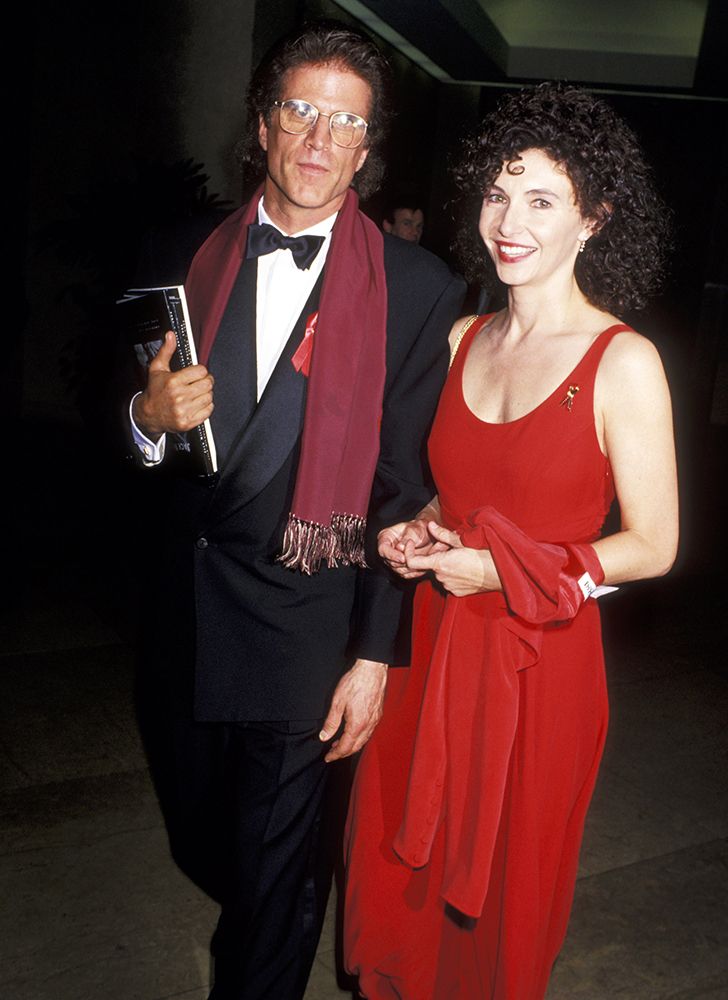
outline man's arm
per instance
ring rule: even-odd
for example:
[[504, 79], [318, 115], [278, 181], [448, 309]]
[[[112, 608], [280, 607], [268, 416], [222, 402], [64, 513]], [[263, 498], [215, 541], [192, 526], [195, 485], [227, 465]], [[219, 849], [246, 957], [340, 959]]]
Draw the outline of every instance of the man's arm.
[[[184, 284], [192, 260], [197, 250], [228, 213], [205, 212], [179, 223], [151, 230], [146, 234], [141, 247], [132, 286], [136, 288], [153, 288]], [[152, 400], [152, 411], [148, 411], [151, 376], [143, 394], [138, 393], [138, 380], [129, 378], [126, 373], [128, 366], [125, 351], [117, 363], [124, 374], [118, 377], [117, 398], [123, 403], [121, 418], [127, 455], [146, 466], [158, 465], [165, 456], [165, 430], [172, 432], [181, 429], [171, 425], [161, 430], [154, 430], [145, 422], [150, 419], [152, 425], [159, 423], [160, 417]], [[169, 372], [169, 363], [174, 352], [173, 334], [167, 333], [167, 341], [149, 367], [149, 371]], [[202, 380], [208, 372], [202, 366], [196, 366]], [[187, 368], [187, 379], [192, 369]]]
[[412, 518], [432, 499], [434, 492], [426, 459], [426, 441], [447, 369], [449, 357], [448, 334], [460, 308], [465, 289], [463, 280], [452, 275], [439, 295], [394, 378], [385, 399], [382, 423], [380, 456], [376, 472], [368, 521], [369, 543], [367, 557], [370, 568], [361, 573], [357, 603], [357, 622], [351, 650], [357, 657], [396, 665], [408, 662], [410, 645], [409, 620], [412, 592], [411, 585], [397, 578], [386, 569], [376, 551], [377, 532], [390, 525]]
[[[415, 335], [395, 345], [399, 352], [388, 349], [388, 366], [394, 356], [399, 363], [386, 387], [380, 438], [380, 450], [368, 520], [368, 534], [371, 540], [366, 558], [372, 567], [359, 573], [356, 619], [350, 648], [357, 660], [338, 683], [320, 737], [322, 741], [330, 740], [343, 722], [344, 732], [331, 746], [325, 759], [329, 762], [359, 751], [367, 742], [381, 717], [388, 664], [406, 662], [409, 656], [409, 637], [411, 589], [386, 569], [376, 553], [376, 536], [381, 527], [413, 516], [433, 496], [425, 458], [426, 439], [446, 373], [449, 356], [448, 333], [459, 310], [465, 290], [464, 281], [449, 274]], [[397, 336], [400, 317], [395, 303], [394, 316], [390, 315], [388, 334]], [[400, 310], [407, 310], [407, 297], [400, 296]]]

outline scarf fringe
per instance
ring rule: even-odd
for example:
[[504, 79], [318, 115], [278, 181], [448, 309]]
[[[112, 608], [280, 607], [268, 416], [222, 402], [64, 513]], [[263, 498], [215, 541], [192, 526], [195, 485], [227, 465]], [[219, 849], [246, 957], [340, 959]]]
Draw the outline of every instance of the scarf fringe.
[[325, 559], [329, 568], [352, 565], [366, 568], [365, 546], [366, 518], [359, 515], [333, 514], [330, 526], [302, 520], [290, 513], [284, 536], [281, 554], [277, 557], [277, 561], [287, 568], [300, 571], [308, 575], [316, 573]]

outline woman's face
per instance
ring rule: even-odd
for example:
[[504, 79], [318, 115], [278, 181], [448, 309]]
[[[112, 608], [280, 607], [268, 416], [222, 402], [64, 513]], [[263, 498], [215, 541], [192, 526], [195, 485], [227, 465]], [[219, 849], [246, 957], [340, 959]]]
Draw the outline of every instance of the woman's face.
[[487, 250], [494, 262], [499, 278], [509, 286], [540, 285], [555, 276], [569, 277], [572, 273], [581, 241], [589, 237], [591, 230], [576, 204], [573, 186], [565, 170], [540, 149], [528, 149], [516, 160], [504, 165], [496, 180], [485, 193], [480, 216], [479, 231]]

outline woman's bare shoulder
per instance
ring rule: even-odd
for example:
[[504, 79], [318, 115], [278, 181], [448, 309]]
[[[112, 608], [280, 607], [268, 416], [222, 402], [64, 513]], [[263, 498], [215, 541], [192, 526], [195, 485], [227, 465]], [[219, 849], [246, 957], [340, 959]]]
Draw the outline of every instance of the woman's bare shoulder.
[[661, 394], [666, 387], [666, 378], [661, 358], [656, 347], [650, 339], [634, 330], [628, 329], [615, 334], [604, 352], [597, 374], [597, 395], [605, 400], [609, 398], [615, 401], [630, 399], [634, 401], [636, 395], [648, 399], [656, 392]]
[[[459, 339], [475, 321], [482, 318], [476, 314], [459, 317], [454, 323], [449, 334], [450, 349], [454, 349], [457, 344]], [[492, 323], [498, 314], [489, 314], [488, 325]]]
[[455, 320], [449, 334], [449, 341], [451, 349], [454, 347], [462, 331], [466, 326], [477, 318], [475, 315], [469, 315], [467, 316], [462, 316]]
[[604, 353], [602, 365], [605, 371], [618, 374], [652, 368], [656, 365], [661, 366], [659, 354], [654, 344], [650, 339], [631, 328], [620, 331], [614, 335]]

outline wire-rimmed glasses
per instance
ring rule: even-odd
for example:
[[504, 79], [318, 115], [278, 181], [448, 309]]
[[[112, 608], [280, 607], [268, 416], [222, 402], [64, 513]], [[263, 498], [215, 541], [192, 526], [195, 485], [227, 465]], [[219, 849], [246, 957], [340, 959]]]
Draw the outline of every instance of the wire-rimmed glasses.
[[330, 135], [334, 143], [344, 148], [356, 148], [363, 142], [369, 124], [358, 115], [344, 111], [336, 111], [330, 114], [321, 112], [309, 102], [297, 99], [288, 99], [284, 101], [275, 101], [274, 105], [279, 111], [279, 125], [288, 134], [304, 134], [314, 128], [319, 117], [328, 118]]

